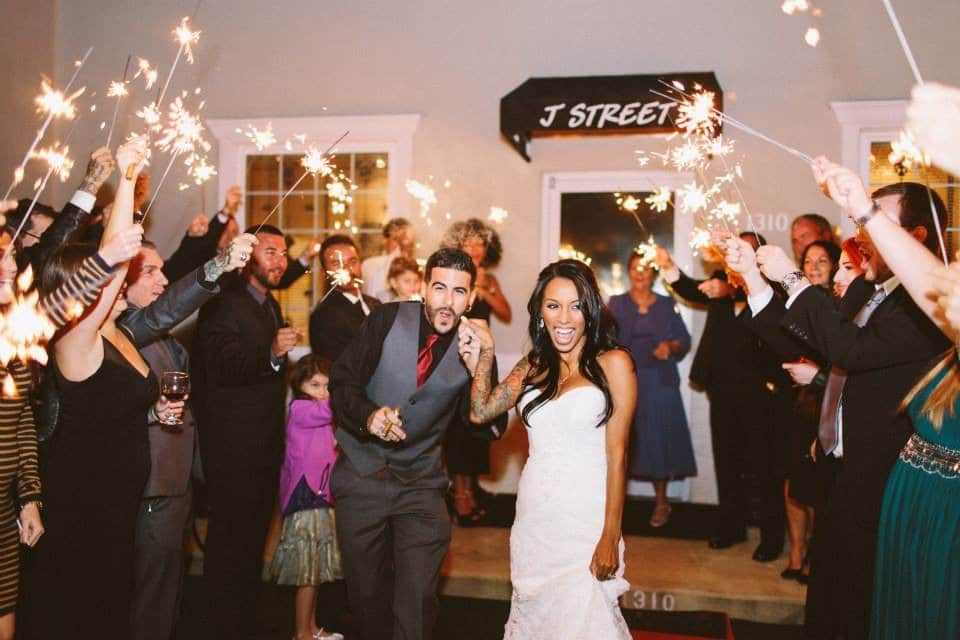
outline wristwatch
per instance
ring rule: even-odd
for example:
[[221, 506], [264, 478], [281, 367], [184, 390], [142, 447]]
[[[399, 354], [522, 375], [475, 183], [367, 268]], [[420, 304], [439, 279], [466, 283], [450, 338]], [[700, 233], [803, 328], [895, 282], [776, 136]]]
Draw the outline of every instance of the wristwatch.
[[871, 202], [871, 207], [865, 212], [854, 218], [853, 219], [854, 224], [859, 227], [865, 226], [869, 221], [872, 218], [880, 211], [879, 205], [874, 198]]
[[805, 277], [803, 272], [798, 270], [787, 273], [780, 281], [780, 283], [784, 289], [788, 291], [802, 281]]

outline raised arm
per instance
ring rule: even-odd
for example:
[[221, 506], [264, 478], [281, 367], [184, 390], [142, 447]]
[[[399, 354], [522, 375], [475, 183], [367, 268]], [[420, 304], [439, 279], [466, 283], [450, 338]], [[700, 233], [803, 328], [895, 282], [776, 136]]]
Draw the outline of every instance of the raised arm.
[[[128, 261], [117, 266], [116, 277], [103, 286], [103, 292], [97, 304], [56, 342], [54, 348], [59, 367], [64, 376], [72, 380], [84, 380], [99, 368], [103, 355], [103, 348], [99, 338], [99, 329], [112, 310], [126, 274]], [[113, 211], [104, 233], [101, 248], [107, 247], [115, 236], [127, 232], [133, 225], [133, 200], [136, 177], [142, 167], [145, 155], [145, 138], [134, 139], [118, 148], [117, 157], [121, 172]]]
[[865, 221], [864, 228], [869, 233], [870, 239], [892, 272], [900, 279], [901, 283], [917, 305], [951, 340], [956, 341], [958, 334], [937, 310], [935, 291], [937, 275], [944, 266], [941, 260], [927, 249], [918, 239], [883, 212], [874, 208], [874, 203], [867, 193], [859, 177], [853, 172], [820, 156], [814, 163], [814, 173], [819, 183], [826, 185], [832, 198], [852, 219]]
[[605, 441], [607, 468], [606, 473], [606, 494], [604, 526], [591, 562], [590, 571], [600, 580], [606, 580], [614, 577], [619, 564], [619, 542], [622, 536], [622, 521], [626, 484], [626, 453], [637, 396], [636, 379], [632, 360], [627, 352], [617, 349], [601, 355], [599, 361], [609, 385], [613, 406], [613, 413], [605, 426]]

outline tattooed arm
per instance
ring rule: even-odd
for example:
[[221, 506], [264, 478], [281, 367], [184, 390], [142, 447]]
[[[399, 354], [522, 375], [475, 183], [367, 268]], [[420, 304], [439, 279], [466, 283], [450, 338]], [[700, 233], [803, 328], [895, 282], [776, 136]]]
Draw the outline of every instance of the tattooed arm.
[[244, 267], [252, 254], [254, 246], [257, 242], [255, 235], [245, 233], [236, 237], [226, 246], [218, 252], [216, 256], [203, 265], [204, 280], [210, 283], [214, 283], [225, 273]]
[[529, 364], [526, 358], [522, 358], [503, 381], [495, 386], [493, 373], [495, 358], [495, 349], [492, 335], [485, 321], [463, 319], [460, 324], [459, 335], [461, 355], [473, 375], [470, 403], [470, 421], [476, 424], [485, 424], [505, 413], [516, 404], [522, 390], [525, 378], [529, 369]]

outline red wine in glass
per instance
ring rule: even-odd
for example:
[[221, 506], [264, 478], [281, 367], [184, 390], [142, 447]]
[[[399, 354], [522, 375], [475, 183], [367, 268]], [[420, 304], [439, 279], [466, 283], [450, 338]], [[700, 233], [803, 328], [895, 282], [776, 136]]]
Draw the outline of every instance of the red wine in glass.
[[[161, 394], [171, 401], [178, 401], [182, 400], [189, 394], [190, 388], [190, 381], [188, 373], [180, 371], [164, 371], [161, 376]], [[163, 420], [163, 424], [172, 426], [177, 425], [182, 425], [183, 421], [179, 418], [171, 416]]]

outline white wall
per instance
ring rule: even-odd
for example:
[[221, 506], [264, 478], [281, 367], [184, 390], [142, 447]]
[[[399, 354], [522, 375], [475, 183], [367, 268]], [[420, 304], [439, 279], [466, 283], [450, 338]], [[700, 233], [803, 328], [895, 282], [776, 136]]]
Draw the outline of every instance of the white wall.
[[[776, 0], [690, 0], [683, 2], [536, 0], [490, 0], [486, 2], [319, 0], [204, 0], [194, 23], [203, 31], [194, 67], [181, 63], [173, 88], [203, 87], [207, 117], [262, 117], [402, 113], [423, 115], [414, 142], [414, 175], [422, 179], [430, 174], [453, 181], [448, 199], [456, 216], [485, 215], [491, 203], [508, 209], [511, 218], [504, 230], [506, 254], [498, 275], [516, 313], [512, 325], [495, 328], [502, 352], [522, 351], [526, 299], [537, 271], [541, 173], [551, 171], [634, 169], [634, 149], [662, 150], [662, 141], [627, 137], [539, 139], [532, 143], [533, 163], [527, 164], [498, 136], [498, 99], [529, 77], [715, 71], [722, 87], [737, 94], [726, 106], [732, 115], [808, 153], [839, 157], [839, 130], [828, 104], [833, 100], [907, 97], [912, 78], [881, 5], [877, 0], [847, 0], [827, 6], [819, 25], [823, 39], [816, 50], [802, 43], [807, 17], [783, 15]], [[180, 16], [193, 12], [194, 0], [149, 3], [130, 0], [86, 0], [57, 3], [16, 2], [6, 17], [15, 23], [29, 3], [32, 19], [58, 5], [57, 66], [63, 69], [91, 43], [97, 47], [82, 81], [102, 92], [109, 80], [119, 77], [126, 54], [142, 55], [166, 71], [175, 51], [170, 32]], [[753, 212], [822, 212], [835, 219], [837, 213], [812, 184], [807, 168], [797, 159], [731, 130], [744, 161], [746, 199]], [[960, 22], [960, 3], [935, 0], [897, 2], [919, 64], [928, 79], [960, 84], [956, 27]], [[201, 201], [197, 191], [177, 192], [172, 181], [160, 198], [149, 234], [164, 250], [171, 250]], [[692, 498], [709, 501], [715, 497], [707, 445], [703, 441], [707, 413], [701, 398], [690, 416], [698, 427], [701, 475], [692, 486]], [[4, 49], [8, 70], [23, 58], [48, 59], [50, 41], [37, 39], [14, 54]], [[101, 138], [99, 113], [80, 124], [72, 148], [88, 149]], [[6, 142], [23, 140], [25, 106], [0, 124]], [[425, 249], [433, 244], [442, 229], [420, 230]], [[207, 202], [211, 207], [216, 185], [207, 186]], [[12, 97], [27, 99], [22, 87]]]

